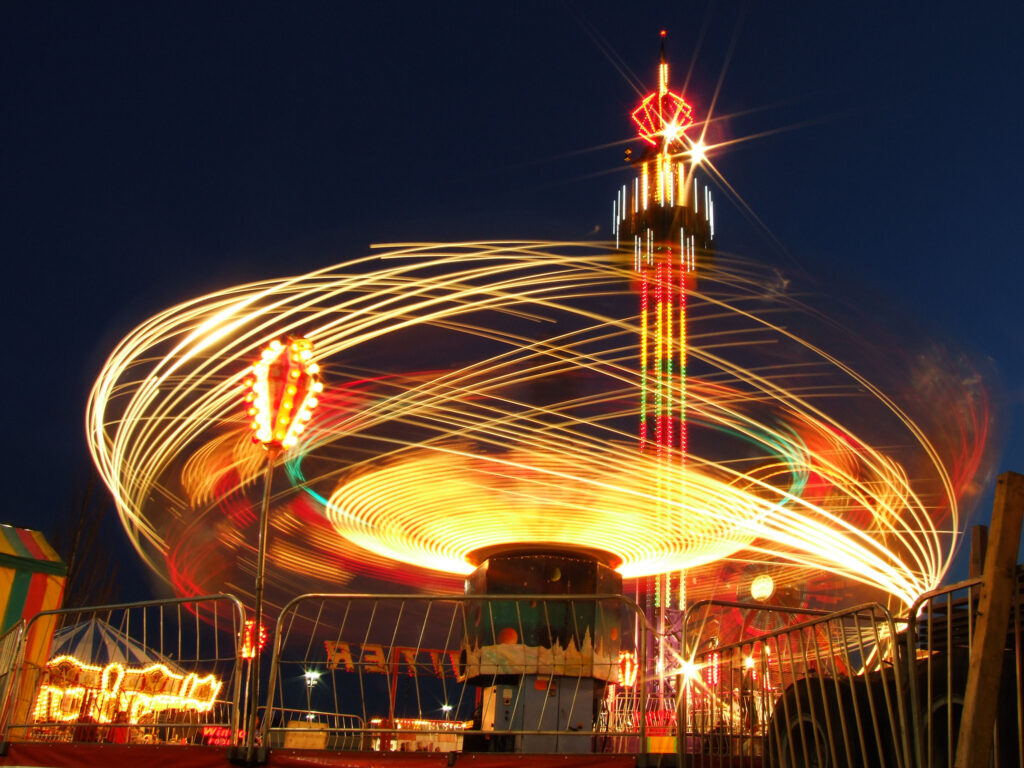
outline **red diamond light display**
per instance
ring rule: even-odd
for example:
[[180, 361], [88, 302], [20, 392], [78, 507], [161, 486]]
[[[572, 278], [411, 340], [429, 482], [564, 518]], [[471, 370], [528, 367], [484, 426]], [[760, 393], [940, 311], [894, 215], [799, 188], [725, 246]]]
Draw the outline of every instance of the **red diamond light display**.
[[[666, 135], [669, 140], [677, 140], [680, 133], [688, 126], [693, 123], [692, 108], [681, 96], [667, 89], [662, 95], [657, 92], [650, 93], [632, 113], [632, 118], [638, 127], [640, 137], [652, 145], [658, 145], [658, 136]], [[665, 130], [670, 127], [674, 129], [674, 135], [667, 135]]]

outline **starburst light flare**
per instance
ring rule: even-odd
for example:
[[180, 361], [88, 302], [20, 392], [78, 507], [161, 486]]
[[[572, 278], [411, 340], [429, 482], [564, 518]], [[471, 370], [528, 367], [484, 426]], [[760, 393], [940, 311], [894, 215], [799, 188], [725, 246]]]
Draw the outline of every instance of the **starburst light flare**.
[[429, 587], [472, 571], [481, 549], [550, 546], [604, 551], [627, 578], [722, 562], [769, 561], [779, 586], [820, 570], [879, 589], [906, 603], [938, 583], [948, 568], [961, 523], [958, 502], [979, 464], [987, 416], [983, 389], [964, 408], [917, 408], [912, 399], [869, 380], [907, 380], [894, 361], [865, 370], [840, 356], [860, 344], [830, 331], [831, 349], [812, 336], [826, 322], [777, 288], [774, 273], [725, 257], [689, 296], [687, 410], [691, 430], [685, 462], [657, 462], [636, 450], [639, 321], [630, 284], [632, 267], [611, 244], [520, 242], [394, 245], [388, 252], [302, 275], [236, 286], [170, 308], [140, 325], [112, 352], [91, 393], [86, 421], [92, 453], [130, 535], [148, 564], [183, 593], [245, 589], [262, 460], [237, 409], [244, 366], [269, 340], [287, 335], [308, 337], [331, 384], [286, 462], [289, 488], [278, 487], [272, 500], [269, 570], [280, 593], [336, 588], [364, 575]]

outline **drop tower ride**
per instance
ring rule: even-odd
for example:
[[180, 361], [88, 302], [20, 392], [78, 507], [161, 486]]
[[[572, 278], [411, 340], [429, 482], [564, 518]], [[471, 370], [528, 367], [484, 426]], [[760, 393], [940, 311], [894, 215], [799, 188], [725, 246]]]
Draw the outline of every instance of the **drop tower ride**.
[[[703, 156], [703, 142], [687, 137], [686, 131], [694, 122], [692, 106], [669, 86], [669, 69], [664, 50], [666, 31], [662, 31], [657, 90], [646, 95], [631, 114], [644, 148], [635, 156], [627, 149], [626, 159], [634, 165], [635, 177], [621, 187], [613, 203], [613, 230], [618, 247], [632, 254], [634, 282], [640, 301], [640, 379], [638, 441], [640, 452], [653, 455], [660, 468], [659, 477], [685, 472], [688, 448], [687, 409], [687, 294], [696, 288], [699, 274], [709, 268], [713, 254], [714, 203], [700, 166]], [[679, 572], [654, 575], [637, 586], [637, 598], [649, 620], [664, 637], [673, 617], [685, 608], [685, 573]], [[662, 645], [647, 656], [658, 665], [657, 678], [664, 672], [666, 648]]]
[[[586, 752], [588, 736], [553, 734], [565, 730], [593, 731], [606, 682], [617, 680], [620, 642], [616, 633], [621, 619], [619, 605], [576, 603], [572, 595], [619, 594], [623, 588], [618, 559], [603, 551], [526, 542], [485, 548], [469, 555], [477, 567], [466, 579], [466, 594], [498, 598], [472, 604], [463, 651], [466, 679], [478, 688], [479, 729], [492, 734], [489, 749], [519, 752]], [[639, 450], [653, 458], [659, 469], [652, 498], [664, 499], [685, 469], [687, 450], [687, 297], [710, 260], [713, 235], [713, 202], [700, 170], [701, 145], [684, 134], [693, 121], [691, 105], [669, 88], [668, 69], [662, 44], [657, 90], [647, 95], [631, 114], [645, 147], [637, 159], [626, 153], [637, 173], [631, 183], [622, 186], [613, 204], [613, 227], [618, 246], [632, 253], [634, 281], [640, 300], [640, 337]], [[663, 638], [673, 636], [673, 620], [685, 606], [685, 581], [681, 572], [646, 577], [640, 602], [647, 619]], [[647, 679], [666, 697], [671, 650], [664, 640], [646, 649]], [[501, 602], [501, 595], [546, 595], [554, 601]], [[522, 729], [534, 721], [551, 733], [529, 734]], [[661, 511], [666, 517], [679, 507], [670, 498]]]

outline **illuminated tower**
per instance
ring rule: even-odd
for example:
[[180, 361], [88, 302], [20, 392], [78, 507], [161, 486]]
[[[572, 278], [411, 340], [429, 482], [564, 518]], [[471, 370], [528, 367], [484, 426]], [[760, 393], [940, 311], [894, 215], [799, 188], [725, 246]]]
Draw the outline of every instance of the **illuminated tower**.
[[[623, 185], [613, 203], [613, 229], [618, 247], [632, 250], [632, 261], [640, 303], [640, 346], [639, 451], [654, 455], [665, 473], [684, 471], [687, 452], [687, 296], [696, 286], [699, 273], [709, 267], [714, 233], [714, 208], [711, 193], [698, 167], [703, 157], [703, 142], [691, 140], [684, 132], [693, 122], [691, 105], [669, 88], [669, 70], [664, 53], [663, 30], [657, 90], [646, 95], [631, 115], [645, 148], [635, 159], [629, 149], [627, 155], [637, 172], [631, 183]], [[681, 611], [685, 603], [685, 581], [682, 572], [651, 577], [644, 590], [644, 609], [653, 624], [664, 631], [667, 610]], [[664, 663], [662, 648], [659, 661]]]

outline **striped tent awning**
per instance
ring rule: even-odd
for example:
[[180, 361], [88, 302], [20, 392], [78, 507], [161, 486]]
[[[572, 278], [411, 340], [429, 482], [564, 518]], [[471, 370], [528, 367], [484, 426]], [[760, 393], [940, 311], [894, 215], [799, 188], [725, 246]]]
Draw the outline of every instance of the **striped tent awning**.
[[40, 532], [6, 525], [0, 525], [0, 616], [0, 633], [7, 631], [23, 618], [28, 619], [41, 611], [59, 608], [62, 600], [66, 567], [64, 563]]
[[173, 671], [178, 670], [178, 665], [166, 657], [135, 640], [98, 617], [62, 628], [54, 634], [51, 652], [51, 658], [62, 656], [73, 656], [81, 662], [101, 667], [113, 662], [117, 662], [132, 667], [143, 667], [158, 663], [162, 663]]

